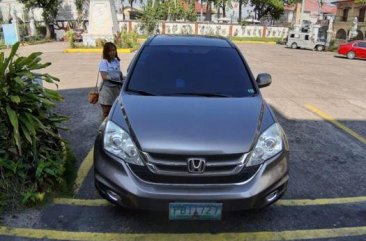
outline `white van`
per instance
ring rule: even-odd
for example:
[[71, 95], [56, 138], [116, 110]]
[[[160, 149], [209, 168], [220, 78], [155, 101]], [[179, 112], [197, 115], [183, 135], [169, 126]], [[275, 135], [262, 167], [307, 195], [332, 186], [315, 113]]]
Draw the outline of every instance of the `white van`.
[[301, 48], [315, 50], [320, 51], [324, 51], [326, 46], [326, 42], [315, 39], [314, 38], [311, 33], [304, 33], [300, 32], [290, 31], [288, 37], [287, 43], [286, 46], [294, 49]]

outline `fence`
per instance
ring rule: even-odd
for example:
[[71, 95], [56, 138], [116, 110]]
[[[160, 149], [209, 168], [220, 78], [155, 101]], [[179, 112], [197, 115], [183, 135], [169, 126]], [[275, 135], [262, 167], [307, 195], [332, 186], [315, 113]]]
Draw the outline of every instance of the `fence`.
[[[163, 22], [158, 24], [157, 29], [159, 29], [159, 32], [163, 34], [175, 34], [182, 35], [180, 34], [209, 35], [218, 35], [226, 37], [249, 37], [272, 38], [286, 38], [289, 30], [289, 28], [285, 27], [270, 27], [255, 25], [246, 25], [246, 26], [235, 24], [227, 24], [193, 23], [169, 22]], [[146, 33], [141, 22], [135, 21], [120, 21], [119, 24], [120, 29], [124, 29], [129, 32], [134, 31], [141, 35], [147, 34]]]

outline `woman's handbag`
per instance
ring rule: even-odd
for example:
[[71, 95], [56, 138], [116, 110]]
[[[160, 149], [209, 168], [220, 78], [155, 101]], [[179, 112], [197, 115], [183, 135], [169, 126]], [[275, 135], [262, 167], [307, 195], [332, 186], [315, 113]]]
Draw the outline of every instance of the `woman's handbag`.
[[96, 104], [98, 102], [99, 96], [98, 84], [99, 78], [99, 71], [98, 73], [96, 84], [96, 86], [89, 92], [88, 96], [88, 100], [90, 104]]

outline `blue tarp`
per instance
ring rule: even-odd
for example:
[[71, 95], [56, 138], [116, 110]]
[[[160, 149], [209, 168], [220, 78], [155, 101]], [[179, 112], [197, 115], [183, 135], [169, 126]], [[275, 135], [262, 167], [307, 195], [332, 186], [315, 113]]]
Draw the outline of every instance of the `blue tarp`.
[[13, 45], [18, 41], [19, 41], [18, 37], [16, 33], [16, 29], [15, 24], [3, 24], [2, 26], [4, 35], [5, 45]]

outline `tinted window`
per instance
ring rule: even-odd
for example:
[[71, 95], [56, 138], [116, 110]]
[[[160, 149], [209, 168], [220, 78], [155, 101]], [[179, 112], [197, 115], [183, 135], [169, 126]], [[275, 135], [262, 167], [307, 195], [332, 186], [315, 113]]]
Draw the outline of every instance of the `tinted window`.
[[359, 41], [358, 46], [362, 48], [366, 48], [366, 42], [360, 42]]
[[309, 40], [309, 35], [305, 35], [305, 40]]
[[291, 34], [290, 37], [293, 38], [296, 36], [293, 34]]
[[156, 95], [168, 95], [176, 93], [219, 93], [225, 95], [237, 97], [243, 97], [255, 94], [254, 89], [248, 73], [242, 60], [236, 50], [232, 48], [192, 46], [146, 46], [141, 54], [133, 71], [127, 90], [144, 91]]

